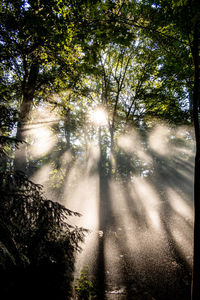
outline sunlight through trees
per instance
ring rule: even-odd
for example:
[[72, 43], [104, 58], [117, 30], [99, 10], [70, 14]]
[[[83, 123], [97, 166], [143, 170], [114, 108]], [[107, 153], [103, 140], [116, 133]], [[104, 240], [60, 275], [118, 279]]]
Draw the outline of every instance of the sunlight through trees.
[[[1, 0], [0, 49], [0, 191], [1, 195], [0, 240], [0, 275], [4, 277], [2, 294], [3, 300], [16, 294], [21, 300], [25, 299], [29, 288], [37, 299], [66, 299], [82, 299], [80, 295], [87, 295], [87, 299], [126, 299], [189, 299], [192, 284], [192, 300], [200, 300], [199, 280], [200, 276], [200, 226], [199, 151], [200, 147], [199, 114], [199, 32], [200, 8], [197, 0], [188, 1], [80, 0], [75, 1], [49, 0]], [[41, 294], [39, 290], [43, 284], [36, 278], [46, 278]]]

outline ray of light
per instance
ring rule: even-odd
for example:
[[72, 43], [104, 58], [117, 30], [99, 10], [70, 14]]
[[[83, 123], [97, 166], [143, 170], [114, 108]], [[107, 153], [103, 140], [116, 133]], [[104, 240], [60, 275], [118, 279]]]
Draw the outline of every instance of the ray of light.
[[[140, 218], [144, 218], [144, 225], [146, 223], [150, 231], [153, 230], [157, 231], [161, 231], [162, 227], [160, 217], [160, 199], [158, 194], [154, 188], [145, 178], [137, 177], [136, 177], [133, 182], [130, 182], [128, 186], [129, 187], [129, 191], [132, 202], [133, 207], [135, 207], [137, 217], [140, 219]], [[145, 231], [146, 227], [144, 226]]]
[[58, 123], [59, 119], [58, 115], [47, 106], [41, 107], [34, 110], [31, 116], [31, 123], [27, 126], [28, 131], [27, 131], [29, 139], [29, 145], [28, 150], [31, 155], [32, 159], [36, 159], [47, 154], [52, 150], [56, 143], [56, 136], [54, 132], [52, 130], [52, 126], [57, 123]]
[[181, 215], [181, 216], [187, 220], [188, 220], [192, 221], [193, 217], [193, 208], [189, 204], [184, 201], [183, 197], [171, 188], [168, 188], [167, 191], [168, 201], [170, 205], [176, 213]]
[[[69, 193], [69, 189], [66, 189], [65, 200], [65, 204], [70, 210], [77, 211], [83, 215], [79, 218], [73, 218], [69, 221], [80, 227], [86, 228], [90, 231], [86, 236], [82, 252], [78, 255], [76, 263], [76, 269], [78, 274], [82, 267], [87, 265], [94, 266], [96, 257], [98, 241], [100, 237], [99, 232], [99, 180], [98, 175], [91, 176], [86, 174], [79, 179], [79, 183], [73, 187]], [[68, 181], [68, 187], [70, 187], [70, 181], [72, 178]], [[80, 172], [80, 166], [76, 171], [76, 172]]]
[[[159, 269], [159, 265], [167, 265], [166, 261], [172, 262], [174, 258], [171, 252], [171, 241], [180, 248], [186, 258], [191, 255], [191, 227], [187, 224], [191, 222], [193, 209], [186, 200], [186, 195], [178, 194], [174, 189], [174, 185], [170, 186], [172, 180], [177, 180], [172, 173], [173, 169], [174, 158], [179, 158], [179, 150], [176, 151], [176, 145], [172, 146], [169, 142], [171, 133], [169, 132], [168, 127], [164, 127], [157, 126], [151, 133], [148, 139], [150, 151], [145, 151], [143, 142], [138, 133], [134, 130], [125, 135], [121, 135], [118, 140], [118, 146], [124, 151], [124, 155], [129, 154], [138, 156], [142, 162], [143, 161], [148, 164], [152, 164], [153, 158], [152, 152], [156, 152], [160, 158], [160, 154], [165, 160], [165, 167], [170, 169], [168, 173], [172, 178], [170, 182], [167, 179], [162, 182], [162, 192], [159, 190], [158, 183], [150, 178], [144, 178], [134, 175], [132, 182], [129, 177], [125, 183], [120, 180], [109, 179], [107, 198], [103, 200], [105, 214], [107, 217], [107, 222], [105, 228], [100, 232], [99, 225], [101, 220], [99, 220], [100, 184], [100, 179], [98, 171], [98, 162], [100, 158], [100, 150], [96, 143], [88, 145], [87, 149], [83, 155], [77, 158], [72, 167], [67, 173], [64, 191], [64, 205], [73, 210], [80, 212], [83, 216], [79, 219], [70, 220], [74, 224], [90, 229], [90, 232], [87, 237], [83, 246], [83, 251], [77, 257], [77, 270], [79, 270], [85, 265], [95, 265], [97, 255], [99, 239], [104, 238], [105, 264], [106, 280], [113, 280], [117, 283], [121, 284], [129, 268], [127, 264], [133, 264], [138, 273], [143, 272], [145, 267], [150, 268]], [[63, 168], [72, 162], [72, 157], [69, 150], [59, 159]], [[188, 174], [187, 178], [189, 181], [190, 172], [187, 168], [186, 160], [182, 159], [179, 162], [183, 168], [178, 173]], [[154, 174], [159, 174], [159, 170], [160, 164], [153, 170]], [[42, 172], [47, 173], [50, 171], [44, 168], [39, 175], [43, 177]], [[189, 182], [193, 183], [191, 177]], [[97, 123], [99, 127], [102, 124]], [[167, 160], [169, 154], [170, 160]]]
[[161, 155], [170, 155], [170, 150], [168, 146], [168, 140], [170, 135], [170, 131], [168, 127], [164, 125], [156, 125], [152, 132], [150, 134], [148, 140], [149, 138], [149, 145], [152, 150]]
[[144, 147], [142, 143], [142, 141], [137, 131], [136, 130], [132, 130], [127, 134], [123, 134], [118, 137], [117, 142], [118, 146], [126, 153], [134, 154], [138, 156], [138, 158], [142, 160], [144, 163], [149, 164], [153, 161], [152, 160], [150, 156], [144, 151]]
[[29, 147], [29, 152], [30, 152], [32, 157], [35, 158], [37, 158], [43, 156], [51, 151], [54, 146], [56, 142], [56, 139], [49, 128], [44, 126], [40, 128], [32, 129], [29, 133], [31, 136], [32, 141], [34, 140], [33, 145], [32, 143]]
[[[135, 176], [131, 182], [130, 177], [125, 184], [119, 181], [109, 180], [109, 193], [108, 204], [104, 203], [105, 214], [109, 209], [109, 220], [104, 232], [100, 235], [96, 231], [98, 228], [99, 219], [96, 223], [92, 218], [98, 218], [98, 197], [90, 197], [89, 192], [95, 186], [98, 191], [98, 181], [96, 177], [96, 184], [93, 176], [95, 175], [89, 172], [93, 163], [97, 163], [98, 159], [94, 159], [94, 155], [89, 155], [90, 159], [87, 163], [91, 167], [85, 168], [85, 179], [79, 182], [78, 189], [73, 190], [71, 201], [77, 203], [76, 209], [81, 210], [85, 215], [82, 225], [90, 226], [90, 228], [94, 228], [93, 232], [86, 241], [82, 257], [79, 261], [79, 267], [87, 263], [91, 263], [95, 262], [95, 254], [97, 250], [96, 246], [100, 237], [104, 236], [105, 264], [106, 277], [108, 281], [113, 279], [118, 283], [122, 282], [124, 272], [120, 267], [128, 261], [132, 261], [139, 273], [143, 270], [146, 260], [148, 260], [148, 268], [154, 267], [159, 269], [159, 265], [162, 264], [167, 266], [166, 261], [173, 263], [174, 259], [171, 252], [171, 238], [178, 248], [183, 240], [183, 251], [186, 261], [189, 254], [191, 257], [191, 246], [190, 235], [191, 229], [187, 224], [188, 220], [192, 217], [192, 208], [186, 203], [183, 195], [177, 196], [173, 188], [169, 189], [169, 181], [162, 182], [163, 192], [161, 193], [155, 182], [147, 178]], [[127, 134], [118, 140], [119, 146], [123, 149], [125, 153], [140, 153], [144, 152], [142, 141], [136, 134]], [[170, 134], [167, 129], [156, 128], [155, 134], [159, 138], [164, 141], [160, 152], [156, 150], [159, 145], [153, 145], [154, 137], [150, 136], [149, 140], [151, 145], [152, 149], [163, 156], [168, 155], [169, 147], [168, 139]], [[147, 161], [152, 162], [151, 155], [147, 154]], [[176, 157], [175, 145], [173, 156]], [[165, 163], [172, 164], [170, 160]], [[176, 222], [180, 217], [182, 221]], [[182, 237], [179, 233], [183, 230]], [[164, 193], [166, 193], [167, 197], [163, 197]], [[159, 171], [155, 169], [155, 173]]]
[[[64, 197], [64, 203], [67, 207], [71, 209], [79, 212], [83, 215], [79, 221], [79, 225], [87, 228], [91, 230], [97, 230], [99, 222], [98, 215], [99, 189], [99, 179], [97, 171], [100, 152], [99, 147], [92, 143], [88, 147], [87, 152], [88, 153], [81, 158], [77, 158], [74, 163], [72, 168], [68, 170], [67, 177], [65, 183], [63, 199]], [[64, 157], [69, 157], [64, 154]]]
[[50, 191], [49, 186], [50, 175], [52, 171], [52, 166], [50, 164], [46, 164], [43, 166], [32, 175], [30, 179], [34, 182], [38, 184], [41, 184], [43, 187], [44, 193], [45, 191], [45, 196], [50, 199], [52, 198], [52, 195]]

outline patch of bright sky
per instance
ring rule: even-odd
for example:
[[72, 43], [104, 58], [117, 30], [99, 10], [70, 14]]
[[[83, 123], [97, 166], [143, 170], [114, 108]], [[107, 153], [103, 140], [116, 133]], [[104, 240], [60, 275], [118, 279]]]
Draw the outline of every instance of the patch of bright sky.
[[182, 99], [183, 105], [181, 106], [181, 110], [185, 111], [189, 110], [190, 106], [190, 96], [188, 91], [186, 87], [183, 87], [183, 90], [186, 96], [186, 97], [183, 101]]
[[134, 45], [137, 47], [139, 45], [140, 41], [139, 37], [137, 40], [136, 38]]
[[24, 8], [26, 11], [32, 6], [27, 2], [29, 1], [24, 1]]
[[[88, 40], [88, 44], [90, 47], [93, 43], [93, 40], [92, 38], [89, 42]], [[85, 55], [85, 54], [84, 53], [84, 55]]]
[[157, 67], [157, 69], [158, 71], [162, 69], [163, 65], [164, 64], [159, 64]]

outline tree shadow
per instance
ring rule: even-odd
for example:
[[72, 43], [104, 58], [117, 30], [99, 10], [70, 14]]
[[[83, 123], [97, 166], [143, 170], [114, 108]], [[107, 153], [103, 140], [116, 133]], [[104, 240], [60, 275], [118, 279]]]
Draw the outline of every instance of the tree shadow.
[[[122, 161], [117, 161], [118, 179], [109, 176], [110, 172], [106, 166], [105, 154], [100, 146], [100, 155], [98, 167], [91, 166], [90, 176], [99, 175], [99, 202], [98, 213], [99, 223], [97, 243], [95, 253], [95, 259], [90, 266], [97, 282], [97, 297], [101, 300], [105, 299], [108, 292], [117, 292], [112, 294], [118, 296], [117, 291], [122, 298], [124, 293], [126, 299], [171, 299], [188, 299], [190, 294], [192, 229], [193, 229], [192, 217], [185, 216], [177, 206], [178, 204], [192, 208], [192, 191], [193, 163], [192, 159], [183, 159], [178, 151], [168, 157], [160, 154], [147, 147], [146, 152], [152, 162], [150, 175], [136, 174], [136, 166], [130, 164], [131, 155], [124, 152]], [[74, 163], [65, 173], [65, 183], [69, 174], [70, 170], [74, 168]], [[135, 161], [142, 161], [133, 150]], [[148, 145], [147, 137], [143, 137], [143, 142]], [[178, 196], [182, 200], [178, 202], [173, 198]], [[49, 153], [49, 160], [53, 159]], [[169, 191], [174, 193], [170, 196]], [[139, 177], [139, 181], [134, 180]], [[181, 245], [182, 240], [185, 244]]]
[[[180, 207], [180, 212], [172, 205], [172, 201], [187, 207], [192, 211], [192, 187], [193, 167], [192, 160], [187, 161], [176, 155], [168, 159], [150, 150], [148, 154], [152, 159], [153, 163], [154, 175], [147, 178], [143, 178], [141, 184], [141, 189], [147, 187], [146, 192], [141, 192], [140, 188], [137, 187], [135, 181], [131, 182], [129, 177], [125, 182], [124, 177], [120, 180], [114, 180], [114, 178], [106, 178], [105, 174], [100, 177], [100, 210], [99, 217], [100, 225], [99, 230], [103, 230], [103, 238], [99, 240], [97, 267], [97, 271], [96, 276], [101, 278], [100, 281], [104, 283], [99, 285], [104, 292], [109, 288], [108, 277], [106, 273], [108, 262], [107, 243], [113, 243], [113, 249], [117, 248], [116, 252], [120, 254], [121, 259], [118, 277], [118, 290], [122, 287], [127, 299], [188, 299], [190, 294], [192, 251], [192, 240], [193, 218], [189, 211], [188, 216], [184, 215], [185, 211]], [[169, 198], [168, 191], [173, 191], [175, 196], [180, 196], [181, 202], [176, 199]], [[121, 200], [116, 200], [118, 197], [117, 185], [119, 185], [122, 195]], [[105, 294], [99, 294], [99, 299], [104, 299]], [[111, 184], [117, 189], [111, 192]], [[116, 206], [120, 206], [119, 210]]]

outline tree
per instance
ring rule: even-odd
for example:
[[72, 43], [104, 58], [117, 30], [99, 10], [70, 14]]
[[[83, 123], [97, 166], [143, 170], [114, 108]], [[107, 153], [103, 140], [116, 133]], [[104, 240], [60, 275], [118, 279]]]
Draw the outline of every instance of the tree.
[[[164, 119], [177, 124], [190, 123], [191, 117], [190, 110], [196, 111], [193, 118], [198, 123], [199, 100], [191, 103], [192, 83], [192, 55], [195, 59], [196, 79], [198, 75], [198, 30], [189, 32], [181, 20], [185, 14], [185, 3], [172, 1], [172, 9], [167, 1], [53, 1], [17, 1], [2, 0], [1, 5], [0, 46], [2, 53], [0, 64], [2, 95], [8, 107], [12, 106], [18, 109], [19, 118], [15, 122], [17, 129], [16, 139], [11, 138], [14, 134], [14, 128], [8, 130], [4, 124], [3, 151], [11, 148], [10, 137], [12, 141], [12, 148], [18, 142], [19, 149], [16, 153], [15, 170], [20, 169], [33, 174], [31, 167], [31, 159], [26, 150], [29, 146], [21, 142], [28, 137], [28, 131], [32, 116], [33, 105], [44, 107], [48, 103], [62, 115], [59, 120], [49, 127], [58, 138], [51, 154], [38, 158], [37, 168], [52, 160], [54, 181], [52, 187], [62, 192], [62, 185], [69, 173], [69, 165], [61, 166], [60, 156], [67, 151], [73, 151], [73, 160], [87, 148], [87, 140], [98, 138], [98, 132], [94, 130], [94, 126], [88, 120], [89, 128], [84, 125], [89, 109], [93, 109], [95, 105], [106, 108], [109, 118], [108, 127], [99, 129], [100, 160], [99, 165], [99, 172], [101, 176], [101, 189], [104, 182], [103, 175], [113, 174], [108, 154], [120, 156], [120, 152], [115, 142], [118, 134], [126, 131], [129, 124], [144, 132], [153, 119]], [[5, 177], [5, 182], [9, 181], [12, 187], [17, 185], [17, 195], [24, 199], [32, 197], [35, 215], [30, 218], [26, 201], [19, 219], [25, 214], [29, 226], [32, 219], [34, 229], [38, 226], [36, 238], [40, 235], [45, 239], [46, 232], [54, 234], [50, 243], [54, 251], [57, 246], [53, 240], [58, 232], [51, 215], [57, 214], [56, 208], [51, 201], [45, 201], [39, 194], [39, 188], [19, 172], [13, 172], [12, 160], [3, 154], [4, 164], [2, 171], [8, 171], [8, 162], [10, 162], [10, 176]], [[129, 157], [125, 157], [124, 171], [128, 173], [132, 166]], [[24, 250], [24, 254], [35, 265], [42, 263]], [[16, 111], [10, 110], [5, 111], [8, 120], [17, 117]], [[194, 99], [198, 98], [198, 81], [196, 80]], [[26, 222], [22, 220], [25, 229], [34, 240], [35, 238], [26, 226]], [[25, 235], [22, 249], [29, 247]], [[21, 186], [24, 186], [25, 198], [21, 192]], [[13, 196], [9, 194], [8, 201], [19, 202], [12, 200]], [[63, 207], [58, 206], [61, 216], [63, 212]], [[35, 202], [34, 194], [42, 204]], [[47, 219], [51, 221], [54, 229], [48, 224]], [[51, 155], [59, 152], [58, 157]]]
[[[124, 31], [124, 26], [117, 26], [117, 19], [122, 13], [126, 12], [126, 6], [108, 1], [60, 1], [58, 2], [53, 0], [47, 1], [43, 0], [38, 2], [21, 0], [16, 3], [16, 1], [2, 0], [1, 4], [1, 19], [2, 21], [0, 30], [1, 48], [2, 55], [0, 63], [6, 66], [3, 70], [3, 77], [7, 76], [16, 88], [15, 97], [16, 104], [18, 104], [20, 117], [17, 128], [17, 138], [21, 140], [25, 139], [27, 128], [26, 124], [30, 119], [30, 114], [32, 105], [42, 99], [43, 101], [60, 91], [76, 85], [79, 80], [78, 65], [81, 66], [88, 56], [92, 57], [98, 47], [102, 47], [110, 37], [113, 28], [122, 36], [121, 31]], [[16, 151], [15, 168], [17, 169], [26, 170], [26, 155], [25, 145]], [[95, 18], [98, 13], [98, 19]]]
[[[199, 286], [200, 278], [200, 260], [199, 256], [200, 248], [200, 187], [200, 176], [199, 172], [200, 168], [200, 137], [199, 118], [200, 76], [199, 65], [200, 47], [199, 43], [200, 39], [199, 27], [200, 17], [200, 8], [198, 0], [192, 1], [156, 1], [142, 2], [142, 6], [146, 10], [147, 14], [143, 11], [144, 15], [148, 16], [148, 23], [151, 19], [152, 23], [143, 28], [155, 39], [157, 39], [160, 45], [164, 44], [174, 48], [178, 55], [175, 56], [178, 62], [173, 65], [173, 70], [175, 74], [185, 80], [185, 86], [189, 90], [190, 98], [190, 108], [192, 112], [192, 116], [194, 123], [196, 146], [195, 171], [194, 178], [194, 204], [195, 208], [194, 223], [194, 253], [193, 268], [192, 291], [192, 299], [200, 299], [200, 290]], [[181, 63], [182, 57], [187, 63]], [[194, 71], [192, 76], [190, 70]], [[152, 34], [152, 30], [154, 30], [154, 34]], [[187, 69], [189, 65], [191, 69]]]
[[[0, 193], [1, 197], [0, 208], [1, 214], [0, 221], [1, 235], [0, 233], [1, 265], [0, 272], [3, 279], [3, 283], [1, 291], [1, 295], [4, 299], [18, 296], [22, 299], [26, 299], [28, 294], [30, 299], [47, 297], [53, 300], [57, 295], [61, 299], [69, 298], [71, 294], [71, 284], [73, 280], [74, 256], [75, 252], [81, 249], [79, 244], [83, 239], [85, 230], [68, 224], [67, 221], [70, 216], [81, 216], [77, 213], [69, 210], [60, 204], [46, 199], [42, 192], [42, 187], [30, 181], [22, 172], [9, 170], [5, 167], [0, 169]], [[11, 131], [17, 120], [15, 111], [1, 104], [0, 109], [1, 114], [0, 123], [1, 132], [0, 139], [1, 146], [0, 153], [1, 160], [6, 157], [6, 149], [11, 143], [18, 144], [17, 140], [6, 133]]]
[[[74, 66], [81, 56], [77, 46], [72, 38], [75, 33], [74, 20], [70, 13], [70, 1], [63, 7], [64, 4], [53, 1], [37, 1], [21, 1], [2, 1], [1, 12], [1, 50], [2, 54], [1, 61], [6, 67], [3, 75], [10, 77], [10, 81], [16, 84], [17, 93], [15, 101], [20, 102], [19, 113], [20, 116], [17, 128], [17, 137], [20, 141], [25, 139], [26, 126], [30, 118], [30, 114], [33, 101], [48, 97], [53, 93], [55, 94], [59, 90], [71, 85], [70, 77], [72, 80], [76, 76]], [[25, 144], [23, 148], [16, 152], [15, 167], [17, 169], [25, 170], [26, 166]], [[65, 9], [65, 14], [60, 11]]]

